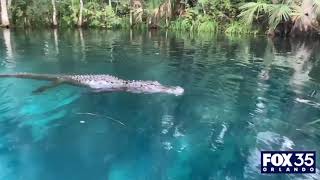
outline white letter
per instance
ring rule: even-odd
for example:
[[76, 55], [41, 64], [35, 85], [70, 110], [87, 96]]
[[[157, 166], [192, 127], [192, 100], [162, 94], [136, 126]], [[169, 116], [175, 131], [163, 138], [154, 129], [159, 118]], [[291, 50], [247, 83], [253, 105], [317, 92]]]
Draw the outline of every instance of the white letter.
[[288, 166], [286, 169], [286, 172], [290, 172], [290, 168]]
[[291, 153], [289, 154], [282, 153], [283, 159], [284, 157], [284, 161], [282, 165], [283, 166], [292, 166], [291, 161], [290, 163], [290, 159], [292, 155]]
[[263, 166], [267, 166], [268, 163], [271, 162], [270, 157], [271, 159], [271, 154], [269, 153], [267, 154], [262, 154], [263, 156]]
[[314, 172], [314, 168], [312, 166], [309, 170], [310, 172]]
[[271, 157], [271, 161], [274, 166], [281, 166], [283, 162], [283, 158], [281, 154], [275, 154]]
[[265, 166], [263, 169], [263, 172], [266, 172], [267, 170], [267, 168]]

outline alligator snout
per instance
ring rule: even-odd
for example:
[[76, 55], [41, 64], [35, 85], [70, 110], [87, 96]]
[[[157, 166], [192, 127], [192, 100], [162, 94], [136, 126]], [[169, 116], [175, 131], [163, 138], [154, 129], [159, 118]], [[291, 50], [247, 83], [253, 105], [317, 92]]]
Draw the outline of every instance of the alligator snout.
[[182, 87], [178, 86], [177, 87], [173, 87], [169, 88], [167, 92], [171, 94], [173, 94], [177, 96], [183, 95], [184, 91], [184, 89]]

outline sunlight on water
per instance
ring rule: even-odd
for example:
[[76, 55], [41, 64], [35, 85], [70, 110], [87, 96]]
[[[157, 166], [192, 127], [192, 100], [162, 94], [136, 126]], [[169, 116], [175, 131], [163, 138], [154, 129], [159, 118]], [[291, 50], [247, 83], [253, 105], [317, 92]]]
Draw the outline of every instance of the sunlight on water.
[[137, 180], [143, 179], [164, 180], [176, 180], [251, 179], [320, 179], [318, 164], [316, 174], [300, 175], [260, 175], [260, 150], [320, 150], [320, 106], [319, 43], [301, 39], [267, 39], [263, 37], [228, 37], [154, 32], [138, 33], [76, 30], [72, 31], [9, 31], [5, 30], [0, 33], [1, 40], [0, 47], [0, 73], [27, 72], [61, 74], [111, 74], [124, 79], [137, 80], [155, 80], [167, 85], [181, 86], [186, 90], [183, 96], [175, 96], [163, 94], [148, 94], [112, 93], [94, 94], [82, 88], [65, 85], [59, 86], [40, 94], [32, 94], [34, 90], [49, 82], [21, 79], [0, 79], [0, 180], [31, 179], [31, 180], [80, 179]]

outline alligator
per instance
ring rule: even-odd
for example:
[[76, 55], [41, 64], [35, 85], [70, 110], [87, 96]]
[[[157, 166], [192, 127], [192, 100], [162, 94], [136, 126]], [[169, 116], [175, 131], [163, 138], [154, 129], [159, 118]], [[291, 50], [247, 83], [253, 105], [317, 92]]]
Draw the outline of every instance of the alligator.
[[178, 96], [184, 94], [184, 89], [179, 86], [165, 86], [156, 81], [145, 81], [125, 80], [109, 75], [105, 74], [97, 75], [65, 75], [45, 74], [23, 73], [17, 73], [15, 74], [0, 74], [0, 78], [6, 78], [4, 77], [13, 78], [18, 78], [40, 80], [51, 81], [52, 83], [48, 85], [39, 87], [39, 88], [33, 91], [33, 93], [40, 93], [52, 88], [56, 87], [62, 84], [69, 84], [69, 85], [85, 87], [89, 89], [94, 92], [111, 92], [122, 91], [134, 93], [163, 93], [172, 94]]

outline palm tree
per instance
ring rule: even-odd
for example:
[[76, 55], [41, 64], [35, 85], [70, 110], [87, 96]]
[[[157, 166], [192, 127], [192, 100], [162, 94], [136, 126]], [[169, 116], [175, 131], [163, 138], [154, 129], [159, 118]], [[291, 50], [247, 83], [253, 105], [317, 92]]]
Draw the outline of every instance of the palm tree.
[[82, 26], [83, 19], [82, 21], [83, 6], [83, 0], [78, 1], [80, 2], [80, 7], [78, 20], [77, 24], [79, 28], [80, 27]]
[[142, 17], [144, 12], [143, 11], [143, 0], [131, 0], [129, 1], [130, 5], [130, 24], [131, 28], [134, 24], [138, 23], [141, 23], [142, 21]]
[[159, 3], [157, 7], [153, 9], [151, 15], [148, 20], [149, 26], [154, 27], [159, 27], [161, 19], [164, 19], [167, 27], [169, 26], [169, 22], [172, 17], [173, 13], [173, 9], [172, 2], [171, 0], [166, 0], [162, 2], [160, 1], [156, 2]]
[[293, 14], [292, 15], [292, 20], [294, 23], [292, 30], [292, 32], [299, 31], [305, 32], [313, 30], [319, 31], [319, 25], [317, 21], [317, 18], [320, 17], [320, 0], [303, 0], [301, 4], [301, 6], [295, 6], [295, 10]]
[[[282, 31], [286, 31], [285, 34], [289, 33], [292, 35], [299, 33], [302, 33], [314, 31], [319, 31], [319, 25], [317, 20], [320, 16], [320, 0], [301, 0], [297, 1], [289, 0], [285, 0], [280, 2], [276, 1], [273, 1], [273, 4], [262, 2], [252, 2], [246, 3], [240, 7], [241, 12], [238, 17], [244, 22], [248, 25], [252, 25], [254, 21], [263, 19], [268, 18], [269, 32]], [[288, 31], [289, 23], [293, 27]], [[280, 29], [281, 24], [286, 25]]]
[[52, 23], [53, 27], [56, 27], [58, 25], [57, 22], [56, 16], [57, 12], [56, 14], [56, 9], [55, 0], [51, 0], [52, 5], [53, 9], [52, 19]]
[[1, 26], [4, 27], [9, 27], [10, 24], [9, 21], [7, 9], [7, 0], [1, 0], [1, 22], [2, 22]]

